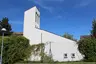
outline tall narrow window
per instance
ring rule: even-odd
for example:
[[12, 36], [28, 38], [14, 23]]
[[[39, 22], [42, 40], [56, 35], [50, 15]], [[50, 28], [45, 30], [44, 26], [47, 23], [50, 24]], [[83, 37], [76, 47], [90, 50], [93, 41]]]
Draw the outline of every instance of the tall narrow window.
[[38, 13], [36, 11], [35, 16], [35, 28], [39, 28], [40, 22], [40, 17]]

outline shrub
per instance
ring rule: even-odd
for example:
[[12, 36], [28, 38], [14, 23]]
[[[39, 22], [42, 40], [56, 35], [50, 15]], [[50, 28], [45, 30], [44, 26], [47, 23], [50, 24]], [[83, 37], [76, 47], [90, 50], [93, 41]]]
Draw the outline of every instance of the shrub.
[[[27, 57], [28, 59], [31, 53], [31, 46], [29, 44], [29, 40], [22, 36], [13, 36], [7, 37], [9, 36], [5, 37], [4, 36], [4, 41], [3, 54], [3, 64], [12, 64], [16, 62], [21, 61], [27, 60]], [[0, 39], [0, 48], [1, 46], [1, 37]]]
[[89, 61], [96, 61], [96, 38], [94, 38], [88, 37], [90, 38], [85, 38], [79, 41], [78, 44], [78, 48], [81, 53], [85, 56], [84, 59], [84, 60]]
[[[32, 45], [32, 56], [33, 54], [35, 59], [35, 56], [41, 57], [41, 61], [40, 59], [41, 63], [46, 62], [53, 62], [54, 61], [53, 58], [48, 55], [44, 52], [45, 48], [45, 45], [43, 43], [39, 43], [41, 44]], [[35, 61], [35, 60], [34, 59], [34, 61]]]

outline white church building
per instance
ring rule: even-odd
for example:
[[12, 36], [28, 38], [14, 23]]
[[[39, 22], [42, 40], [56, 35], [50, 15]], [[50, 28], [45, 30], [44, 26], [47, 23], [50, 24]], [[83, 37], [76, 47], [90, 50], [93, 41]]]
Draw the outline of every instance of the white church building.
[[[79, 51], [78, 50], [78, 46], [75, 41], [62, 37], [53, 33], [47, 32], [49, 31], [41, 30], [40, 27], [40, 14], [39, 10], [35, 7], [32, 8], [24, 12], [24, 23], [23, 36], [29, 39], [30, 43], [30, 45], [42, 43], [50, 43], [45, 46], [45, 51], [48, 55], [50, 51], [49, 52], [50, 46], [51, 44], [51, 52], [54, 60], [57, 61], [79, 61], [83, 58]], [[33, 59], [32, 55], [30, 58], [30, 61], [34, 60]], [[37, 61], [41, 59], [39, 58], [38, 60], [38, 56], [36, 59]]]

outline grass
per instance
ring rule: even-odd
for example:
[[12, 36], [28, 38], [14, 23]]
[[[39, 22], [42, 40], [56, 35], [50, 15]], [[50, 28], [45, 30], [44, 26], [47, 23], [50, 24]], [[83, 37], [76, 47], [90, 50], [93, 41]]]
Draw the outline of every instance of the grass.
[[18, 64], [96, 64], [96, 62], [63, 62], [61, 63], [15, 63]]

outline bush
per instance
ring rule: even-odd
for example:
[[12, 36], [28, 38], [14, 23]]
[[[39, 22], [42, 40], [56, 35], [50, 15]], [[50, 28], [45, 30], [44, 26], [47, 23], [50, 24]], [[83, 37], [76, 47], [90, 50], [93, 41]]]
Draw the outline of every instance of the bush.
[[[5, 37], [4, 36], [4, 41], [3, 54], [3, 64], [12, 64], [16, 62], [21, 61], [27, 60], [27, 57], [28, 59], [31, 53], [31, 46], [29, 44], [29, 40], [22, 36], [13, 36], [7, 37], [9, 36]], [[0, 38], [0, 48], [1, 46], [1, 36]]]
[[85, 56], [84, 59], [86, 61], [96, 61], [96, 38], [94, 38], [88, 37], [90, 38], [85, 38], [79, 41], [78, 44], [78, 48], [81, 53]]
[[[41, 61], [40, 59], [41, 63], [46, 62], [53, 62], [54, 61], [53, 58], [48, 55], [44, 52], [45, 48], [45, 45], [43, 43], [39, 43], [41, 44], [32, 45], [32, 56], [33, 54], [35, 59], [35, 56], [41, 57]], [[34, 59], [34, 61], [35, 61], [35, 60]]]

